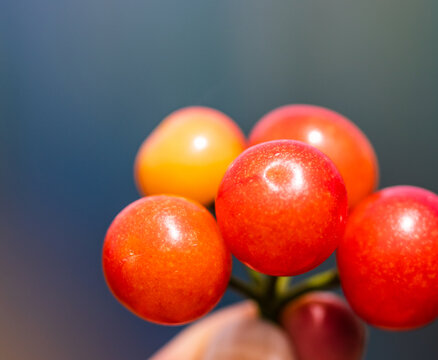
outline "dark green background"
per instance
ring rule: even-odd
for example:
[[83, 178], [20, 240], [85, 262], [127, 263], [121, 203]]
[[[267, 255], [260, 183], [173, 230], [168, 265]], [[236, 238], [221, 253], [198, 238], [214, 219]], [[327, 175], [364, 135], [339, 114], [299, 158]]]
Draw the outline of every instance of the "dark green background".
[[[139, 144], [162, 118], [178, 107], [196, 104], [216, 107], [233, 117], [246, 132], [268, 110], [287, 103], [311, 103], [330, 107], [350, 117], [369, 137], [378, 152], [381, 168], [381, 185], [413, 184], [438, 192], [437, 154], [438, 150], [438, 4], [436, 0], [379, 0], [363, 1], [341, 0], [224, 0], [220, 1], [192, 0], [157, 1], [141, 0], [0, 0], [0, 358], [7, 360], [40, 359], [144, 359], [168, 340], [179, 328], [157, 326], [139, 320], [121, 307], [108, 292], [101, 273], [100, 252], [105, 231], [113, 217], [121, 208], [138, 197], [132, 179], [132, 163]], [[367, 359], [438, 359], [438, 323], [418, 331], [395, 333], [372, 330]], [[235, 296], [227, 295], [221, 305], [237, 300]]]

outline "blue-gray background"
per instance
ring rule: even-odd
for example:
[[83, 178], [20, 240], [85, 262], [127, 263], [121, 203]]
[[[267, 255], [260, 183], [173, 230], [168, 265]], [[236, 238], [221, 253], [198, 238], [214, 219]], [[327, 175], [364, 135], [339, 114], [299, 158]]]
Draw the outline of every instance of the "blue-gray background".
[[[100, 252], [105, 231], [113, 217], [121, 208], [138, 197], [132, 178], [132, 162], [139, 144], [162, 118], [176, 108], [196, 104], [215, 107], [231, 115], [247, 133], [259, 117], [276, 106], [294, 102], [319, 104], [342, 112], [359, 125], [369, 137], [377, 150], [381, 167], [381, 185], [412, 184], [438, 191], [437, 155], [438, 151], [438, 3], [434, 0], [374, 0], [362, 1], [340, 0], [221, 0], [156, 0], [0, 0], [0, 358], [7, 360], [40, 359], [145, 359], [180, 329], [154, 325], [141, 321], [122, 308], [108, 292], [101, 273]], [[438, 359], [438, 323], [421, 330], [404, 333], [394, 333], [372, 330], [367, 359]], [[237, 300], [233, 295], [227, 295], [222, 305]]]

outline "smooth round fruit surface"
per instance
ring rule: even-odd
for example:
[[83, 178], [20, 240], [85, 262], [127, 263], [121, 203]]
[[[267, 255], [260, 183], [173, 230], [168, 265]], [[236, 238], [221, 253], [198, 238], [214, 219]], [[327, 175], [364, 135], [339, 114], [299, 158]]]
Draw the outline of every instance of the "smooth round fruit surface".
[[342, 298], [330, 292], [311, 292], [301, 297], [287, 306], [282, 315], [281, 322], [294, 345], [298, 360], [358, 360], [362, 359], [365, 347], [366, 337], [366, 328]]
[[334, 163], [343, 177], [347, 190], [350, 207], [354, 206], [362, 199], [374, 191], [378, 183], [378, 163], [373, 147], [361, 130], [348, 119], [339, 113], [322, 107], [310, 105], [287, 105], [269, 112], [256, 124], [251, 133], [249, 139], [250, 146], [267, 141], [281, 139], [292, 139], [302, 141], [317, 148], [327, 155]]
[[226, 115], [214, 109], [203, 107], [187, 107], [174, 112], [164, 119], [160, 125], [149, 135], [140, 148], [137, 155], [134, 169], [137, 186], [140, 192], [145, 195], [160, 194], [171, 194], [183, 196], [197, 201], [203, 204], [208, 204], [214, 200], [220, 181], [228, 166], [244, 149], [246, 145], [244, 136], [236, 124]]
[[153, 196], [140, 199], [125, 208], [114, 220], [108, 230], [103, 247], [103, 266], [106, 282], [118, 300], [139, 317], [156, 323], [172, 325], [181, 324], [191, 321], [205, 314], [213, 308], [225, 292], [231, 272], [231, 256], [224, 243], [214, 219], [210, 213], [200, 205], [180, 197], [168, 196]]
[[407, 186], [397, 186], [384, 189], [370, 196], [357, 206], [349, 218], [344, 239], [340, 243], [337, 254], [337, 258], [342, 286], [346, 297], [355, 312], [367, 322], [378, 327], [397, 330], [411, 329], [422, 326], [434, 320], [438, 315], [438, 195], [420, 188]]
[[335, 250], [344, 231], [347, 212], [347, 197], [343, 180], [335, 166], [325, 155], [315, 148], [301, 142], [289, 140], [280, 140], [260, 144], [249, 148], [240, 155], [228, 169], [221, 183], [216, 200], [216, 215], [221, 232], [230, 250], [238, 259], [257, 271], [270, 275], [283, 276], [297, 275], [308, 271], [323, 262]]

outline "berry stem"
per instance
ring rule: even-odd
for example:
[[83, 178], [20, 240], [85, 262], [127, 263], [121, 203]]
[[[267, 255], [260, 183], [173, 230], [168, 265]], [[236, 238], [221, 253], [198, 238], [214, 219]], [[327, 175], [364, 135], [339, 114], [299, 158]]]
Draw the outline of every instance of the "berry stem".
[[277, 287], [277, 291], [280, 295], [281, 294], [285, 293], [289, 289], [291, 281], [292, 281], [292, 277], [290, 277], [280, 276], [279, 278], [278, 276]]
[[248, 275], [252, 281], [257, 287], [261, 287], [264, 282], [265, 275], [258, 272], [248, 267], [246, 267]]
[[303, 295], [311, 291], [332, 289], [340, 286], [340, 282], [338, 270], [335, 268], [317, 274], [308, 278], [294, 286], [287, 292], [282, 295], [278, 300], [277, 307], [277, 314], [279, 314], [285, 305]]
[[254, 300], [258, 303], [260, 303], [261, 298], [259, 294], [255, 288], [251, 286], [247, 283], [234, 276], [231, 276], [228, 286], [229, 286], [229, 288], [237, 292], [246, 297]]
[[275, 276], [267, 276], [263, 287], [263, 291], [261, 299], [258, 303], [260, 309], [260, 313], [263, 318], [271, 321], [276, 322], [276, 304], [278, 295], [277, 288], [277, 283], [279, 278]]
[[233, 276], [230, 278], [229, 287], [244, 296], [257, 302], [260, 309], [261, 316], [277, 323], [283, 309], [288, 303], [309, 292], [319, 290], [330, 289], [340, 286], [340, 281], [338, 272], [335, 268], [317, 274], [308, 278], [289, 289], [288, 289], [291, 278], [286, 277], [264, 276], [261, 275], [257, 277], [257, 283], [253, 282], [253, 286]]
[[265, 301], [270, 302], [271, 300], [276, 298], [277, 292], [277, 281], [279, 278], [275, 276], [268, 276], [267, 279], [264, 294], [263, 298], [264, 296]]

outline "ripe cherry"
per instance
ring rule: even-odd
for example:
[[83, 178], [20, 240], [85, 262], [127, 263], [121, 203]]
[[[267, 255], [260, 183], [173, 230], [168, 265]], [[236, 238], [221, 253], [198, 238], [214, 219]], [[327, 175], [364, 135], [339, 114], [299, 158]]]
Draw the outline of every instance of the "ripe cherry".
[[161, 194], [165, 193], [183, 196], [197, 201], [203, 204], [208, 204], [214, 200], [221, 179], [229, 165], [245, 148], [245, 138], [238, 126], [226, 115], [214, 109], [203, 107], [187, 107], [174, 112], [167, 117], [162, 122], [145, 140], [138, 152], [135, 163], [135, 178], [139, 190], [143, 195]]
[[180, 197], [168, 196], [150, 196], [136, 201], [120, 212], [108, 229], [103, 248], [103, 268], [108, 285], [117, 299], [134, 313], [142, 318], [156, 323], [172, 325], [187, 323], [205, 314], [213, 308], [225, 292], [231, 272], [231, 256], [224, 243], [214, 219], [208, 211], [198, 204]]
[[254, 127], [249, 138], [250, 145], [277, 139], [292, 139], [302, 141], [316, 147], [328, 156], [335, 164], [344, 179], [348, 195], [350, 207], [352, 207], [376, 188], [378, 181], [378, 166], [376, 156], [372, 146], [363, 132], [344, 116], [336, 112], [322, 107], [310, 105], [288, 105], [276, 109], [265, 115]]
[[365, 326], [341, 297], [330, 292], [311, 292], [290, 303], [283, 312], [281, 319], [282, 324], [294, 345], [298, 360], [362, 360], [366, 338], [366, 330]]
[[434, 320], [438, 315], [438, 196], [431, 192], [420, 188], [405, 186], [398, 186], [382, 190], [370, 196], [358, 205], [349, 218], [345, 235], [338, 248], [337, 257], [342, 287], [346, 297], [355, 312], [366, 321], [375, 326], [397, 330], [411, 329], [422, 326]]
[[301, 142], [289, 140], [279, 140], [256, 145], [243, 152], [232, 164], [227, 171], [220, 186], [216, 201], [216, 214], [221, 232], [232, 253], [240, 260], [257, 271], [270, 275], [285, 276], [301, 274], [312, 269], [327, 259], [336, 248], [344, 231], [347, 212], [347, 198], [344, 183], [338, 171], [329, 158], [315, 148]]

